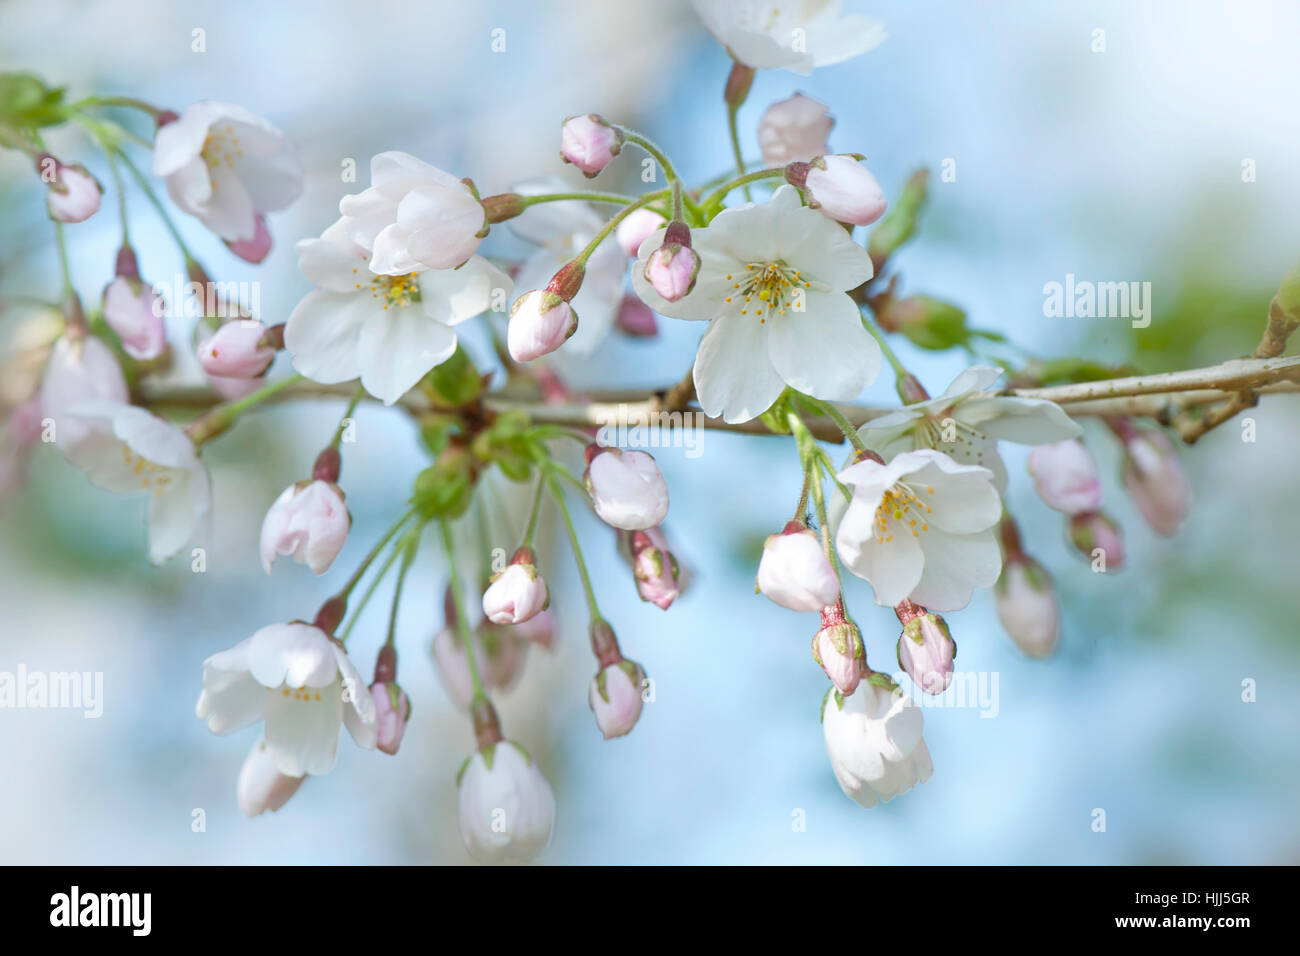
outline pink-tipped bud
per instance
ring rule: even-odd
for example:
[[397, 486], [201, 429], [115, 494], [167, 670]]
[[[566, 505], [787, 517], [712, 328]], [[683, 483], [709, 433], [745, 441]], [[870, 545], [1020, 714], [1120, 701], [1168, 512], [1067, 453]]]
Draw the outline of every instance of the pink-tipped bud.
[[252, 379], [262, 376], [268, 369], [277, 351], [268, 338], [268, 327], [255, 319], [238, 319], [224, 324], [211, 336], [204, 340], [198, 351], [200, 365], [207, 374], [224, 378]]
[[333, 483], [315, 480], [289, 486], [268, 510], [261, 529], [260, 554], [264, 570], [269, 574], [277, 555], [291, 554], [296, 562], [305, 564], [316, 574], [323, 574], [331, 565], [342, 548], [350, 528], [351, 520], [345, 505], [343, 492]]
[[118, 337], [125, 352], [134, 359], [147, 361], [158, 357], [166, 349], [165, 306], [163, 299], [137, 277], [119, 275], [104, 290], [102, 307], [105, 322]]
[[411, 709], [409, 699], [401, 687], [394, 681], [373, 683], [370, 687], [370, 693], [374, 702], [376, 714], [377, 749], [394, 756], [398, 751], [405, 732]]
[[596, 114], [585, 114], [570, 117], [563, 122], [561, 156], [564, 162], [577, 166], [587, 178], [594, 178], [621, 151], [624, 133]]
[[266, 258], [272, 247], [272, 238], [263, 215], [257, 214], [255, 218], [255, 232], [251, 238], [225, 241], [230, 251], [243, 260], [253, 264], [259, 264]]
[[652, 338], [658, 335], [657, 317], [652, 309], [634, 295], [624, 295], [615, 319], [616, 327], [625, 335], [635, 338]]
[[51, 218], [64, 223], [79, 223], [91, 217], [101, 206], [102, 188], [97, 180], [80, 164], [64, 164], [49, 154], [44, 154], [37, 159], [37, 171], [48, 185], [47, 200], [47, 209]]
[[588, 465], [583, 476], [584, 483], [591, 495], [594, 509], [601, 520], [614, 527], [630, 531], [645, 530], [660, 524], [666, 516], [669, 506], [669, 497], [666, 483], [652, 456], [642, 451], [628, 451], [592, 444], [585, 449]]
[[482, 601], [484, 616], [494, 623], [502, 625], [515, 625], [529, 620], [545, 609], [550, 604], [547, 585], [535, 566], [535, 558], [530, 548], [520, 548], [504, 571], [493, 576], [491, 585], [485, 590]]
[[1138, 429], [1125, 421], [1124, 427], [1116, 427], [1124, 441], [1123, 483], [1148, 525], [1157, 533], [1166, 537], [1173, 535], [1188, 513], [1190, 506], [1190, 487], [1173, 443], [1163, 432], [1152, 429]]
[[651, 538], [643, 531], [632, 532], [633, 570], [638, 592], [642, 600], [652, 603], [663, 610], [667, 610], [680, 594], [679, 580], [680, 572], [676, 559], [669, 551], [654, 545]]
[[855, 156], [848, 155], [830, 155], [817, 158], [808, 163], [791, 163], [786, 170], [786, 180], [802, 189], [809, 206], [837, 221], [857, 225], [868, 225], [880, 218], [886, 210], [887, 202], [877, 181]]
[[1037, 446], [1029, 453], [1028, 466], [1036, 490], [1043, 501], [1051, 507], [1068, 515], [1096, 511], [1101, 505], [1102, 489], [1093, 458], [1081, 441], [1071, 439]]
[[779, 605], [795, 611], [808, 612], [818, 611], [837, 602], [840, 590], [836, 575], [827, 558], [819, 538], [800, 522], [791, 521], [780, 534], [771, 535], [766, 539], [756, 578], [756, 589]]
[[952, 681], [956, 648], [945, 618], [906, 600], [896, 610], [904, 627], [897, 646], [897, 659], [900, 666], [925, 693], [935, 696], [944, 692]]
[[507, 332], [507, 345], [512, 358], [518, 362], [528, 362], [556, 350], [577, 331], [578, 319], [570, 304], [555, 293], [545, 290], [533, 290], [516, 299], [512, 307]]
[[793, 162], [808, 162], [828, 151], [828, 137], [834, 122], [826, 105], [799, 92], [790, 97], [772, 104], [761, 115], [758, 128], [758, 139], [764, 163], [770, 167], [783, 166]]
[[1059, 638], [1059, 611], [1051, 577], [1037, 562], [1025, 555], [1014, 559], [1008, 559], [994, 589], [997, 614], [1006, 632], [1027, 656], [1038, 659], [1049, 657], [1056, 649]]
[[548, 610], [543, 610], [529, 619], [511, 628], [512, 633], [520, 640], [539, 645], [548, 651], [553, 650], [556, 638], [555, 620], [553, 614]]
[[689, 294], [694, 287], [700, 267], [700, 258], [691, 247], [689, 229], [683, 222], [675, 221], [669, 225], [665, 232], [663, 244], [649, 256], [644, 267], [644, 277], [662, 298], [670, 302], [677, 301]]
[[1124, 565], [1125, 553], [1122, 532], [1118, 525], [1099, 512], [1085, 512], [1071, 517], [1068, 527], [1068, 535], [1071, 542], [1081, 554], [1092, 561], [1095, 569], [1102, 572], [1118, 570]]
[[666, 221], [664, 216], [653, 210], [644, 207], [635, 210], [627, 215], [616, 228], [616, 240], [627, 256], [635, 258], [638, 254], [642, 242], [661, 228]]
[[595, 716], [597, 725], [605, 739], [623, 736], [631, 731], [640, 717], [643, 703], [643, 688], [646, 677], [640, 665], [632, 661], [620, 660], [601, 668], [592, 681], [589, 688], [589, 705]]
[[837, 602], [821, 609], [822, 627], [813, 638], [812, 645], [813, 657], [842, 695], [847, 697], [855, 691], [861, 679], [866, 663], [865, 651], [859, 629], [845, 617], [842, 607]]

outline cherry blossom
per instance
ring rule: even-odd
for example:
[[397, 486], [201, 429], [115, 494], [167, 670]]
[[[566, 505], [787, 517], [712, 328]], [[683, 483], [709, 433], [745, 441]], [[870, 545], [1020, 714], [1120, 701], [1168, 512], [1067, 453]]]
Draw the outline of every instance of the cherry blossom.
[[836, 64], [871, 50], [886, 38], [883, 24], [855, 14], [841, 16], [839, 0], [824, 0], [814, 3], [785, 3], [760, 0], [692, 0], [697, 13], [707, 29], [737, 62], [756, 69], [782, 68], [806, 75], [814, 68]]
[[844, 793], [865, 808], [872, 808], [881, 800], [886, 802], [930, 778], [934, 768], [923, 737], [923, 715], [910, 699], [897, 690], [880, 686], [871, 680], [862, 680], [853, 694], [846, 697], [832, 689], [823, 704], [822, 727], [833, 772]]

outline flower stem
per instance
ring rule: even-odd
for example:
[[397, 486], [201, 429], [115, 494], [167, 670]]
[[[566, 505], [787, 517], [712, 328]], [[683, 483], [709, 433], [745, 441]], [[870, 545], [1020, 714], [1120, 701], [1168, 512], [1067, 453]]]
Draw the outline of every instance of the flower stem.
[[524, 196], [521, 204], [526, 207], [536, 204], [559, 201], [582, 201], [599, 202], [623, 205], [635, 201], [635, 197], [609, 193], [574, 191], [576, 192], [566, 192]]
[[196, 261], [171, 217], [144, 175], [130, 159], [124, 151], [115, 148], [113, 151], [126, 167], [143, 191], [150, 203], [154, 207], [187, 263]]
[[548, 471], [546, 479], [562, 514], [586, 597], [593, 624], [604, 620], [600, 613], [594, 591], [582, 553], [579, 539], [575, 530], [569, 510], [558, 482], [554, 478], [552, 473]]
[[[705, 209], [724, 198], [727, 194], [737, 187], [761, 180], [779, 177], [784, 177], [785, 171], [783, 167], [775, 169], [764, 169], [742, 175], [728, 181], [700, 201], [699, 205]], [[746, 189], [747, 200], [750, 194]]]
[[116, 152], [109, 149], [107, 156], [117, 195], [119, 216], [122, 232], [122, 246], [129, 246], [129, 227], [125, 185], [122, 175]]
[[61, 221], [55, 220], [54, 225], [61, 270], [63, 292], [65, 299], [75, 295], [72, 281], [64, 225]]
[[366, 393], [363, 386], [358, 385], [356, 391], [351, 399], [337, 428], [329, 447], [337, 449], [340, 444], [348, 422], [351, 421], [353, 415], [361, 400]]
[[416, 508], [411, 508], [400, 517], [384, 534], [365, 557], [336, 596], [346, 602], [348, 598], [368, 569], [388, 543], [416, 512]]
[[235, 422], [240, 415], [303, 380], [303, 375], [295, 373], [268, 385], [240, 399], [215, 407], [185, 426], [185, 430], [196, 446], [200, 446], [223, 432]]
[[347, 624], [339, 637], [340, 642], [346, 643], [347, 639], [380, 583], [386, 576], [391, 567], [402, 552], [400, 547], [392, 549], [384, 563], [367, 587]]
[[438, 523], [446, 556], [448, 561], [451, 581], [450, 585], [457, 618], [457, 625], [467, 660], [471, 680], [472, 692], [471, 710], [474, 702], [480, 699], [486, 700], [486, 696], [479, 674], [473, 646], [473, 636], [470, 630], [463, 597], [461, 581], [456, 562], [453, 542], [450, 529], [445, 519], [439, 519]]
[[656, 192], [645, 194], [622, 209], [611, 218], [592, 239], [584, 249], [575, 257], [574, 261], [584, 265], [596, 249], [617, 227], [619, 223], [634, 211], [658, 199], [662, 199], [669, 194], [669, 190], [665, 189]]
[[837, 426], [856, 451], [862, 452], [868, 450], [852, 423], [842, 412], [831, 403], [822, 401], [802, 393], [794, 392], [797, 400], [832, 420]]
[[[674, 214], [675, 218], [681, 219], [680, 210], [682, 180], [664, 151], [655, 143], [643, 135], [627, 128], [622, 128], [623, 135], [627, 142], [637, 145], [648, 153], [660, 164], [674, 191]], [[688, 196], [684, 196], [685, 204], [693, 215], [699, 215], [699, 210]]]
[[534, 495], [529, 518], [523, 538], [521, 547], [531, 547], [540, 513], [540, 507], [546, 482], [543, 476], [539, 475]]
[[[738, 178], [733, 185], [743, 185], [746, 201], [752, 201], [752, 197], [748, 183], [754, 180], [746, 178], [744, 160], [738, 132], [738, 106], [728, 106], [728, 123], [729, 135], [733, 153], [737, 168]], [[707, 207], [709, 203], [706, 201], [702, 204]], [[713, 198], [712, 194], [709, 199]]]
[[873, 320], [863, 314], [862, 319], [863, 325], [876, 341], [895, 374], [896, 379], [906, 378], [910, 373], [897, 357], [884, 334]]
[[419, 535], [408, 531], [388, 559], [388, 565], [399, 552], [402, 556], [402, 562], [395, 585], [385, 646], [394, 646], [397, 617], [404, 581], [418, 549]]

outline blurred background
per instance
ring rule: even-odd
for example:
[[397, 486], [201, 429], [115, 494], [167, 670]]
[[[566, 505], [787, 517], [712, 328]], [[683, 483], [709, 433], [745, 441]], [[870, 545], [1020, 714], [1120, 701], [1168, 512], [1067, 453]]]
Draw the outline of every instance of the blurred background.
[[[542, 863], [1300, 863], [1296, 400], [1278, 396], [1251, 411], [1256, 443], [1234, 421], [1182, 453], [1197, 498], [1191, 517], [1173, 540], [1156, 539], [1123, 495], [1113, 443], [1095, 422], [1086, 425], [1107, 482], [1105, 510], [1126, 530], [1129, 566], [1121, 574], [1093, 575], [1065, 543], [1061, 518], [1033, 495], [1023, 448], [1002, 445], [1026, 546], [1056, 576], [1064, 639], [1050, 662], [1030, 662], [1000, 630], [988, 592], [950, 617], [962, 669], [997, 673], [998, 707], [926, 709], [925, 733], [936, 768], [932, 780], [886, 806], [864, 811], [839, 793], [817, 721], [825, 680], [807, 646], [815, 623], [752, 594], [762, 538], [785, 522], [798, 494], [798, 460], [789, 441], [707, 434], [693, 459], [681, 447], [656, 451], [674, 497], [668, 526], [681, 559], [695, 570], [690, 591], [666, 614], [638, 599], [607, 528], [578, 516], [599, 593], [629, 655], [656, 679], [656, 699], [629, 738], [605, 743], [585, 703], [591, 671], [583, 607], [565, 547], [547, 548], [560, 636], [555, 652], [533, 648], [523, 680], [500, 706], [507, 733], [530, 748], [555, 786], [557, 826]], [[1151, 372], [1214, 362], [1247, 353], [1257, 341], [1270, 295], [1298, 257], [1300, 126], [1295, 117], [1300, 6], [1279, 2], [846, 2], [885, 22], [890, 35], [862, 58], [805, 77], [761, 72], [740, 120], [747, 156], [764, 106], [799, 90], [832, 106], [832, 147], [860, 152], [891, 197], [920, 165], [935, 172], [920, 236], [897, 256], [904, 288], [961, 304], [973, 323], [1045, 355], [1085, 355]], [[149, 567], [142, 504], [93, 489], [81, 473], [44, 448], [0, 516], [0, 670], [103, 672], [103, 714], [0, 708], [0, 863], [468, 863], [455, 824], [455, 772], [473, 743], [434, 674], [427, 645], [440, 626], [443, 570], [426, 547], [411, 577], [399, 621], [400, 680], [414, 701], [414, 717], [398, 758], [359, 751], [344, 738], [336, 770], [312, 781], [280, 812], [247, 821], [234, 803], [235, 776], [256, 732], [212, 737], [193, 713], [202, 661], [268, 623], [312, 614], [397, 514], [424, 459], [413, 428], [403, 415], [364, 407], [342, 477], [355, 523], [343, 555], [323, 579], [282, 560], [267, 580], [255, 557], [264, 509], [331, 435], [343, 403], [283, 405], [251, 416], [203, 457], [215, 473], [217, 530], [205, 572]], [[369, 155], [399, 148], [473, 179], [485, 195], [546, 173], [581, 184], [558, 160], [559, 121], [592, 110], [648, 133], [690, 178], [704, 181], [731, 166], [720, 91], [730, 63], [684, 1], [188, 3], [11, 0], [0, 6], [0, 64], [34, 71], [74, 96], [133, 95], [176, 110], [197, 99], [229, 100], [267, 117], [300, 146], [309, 181], [304, 197], [272, 220], [273, 255], [259, 268], [240, 261], [179, 213], [187, 241], [219, 280], [261, 280], [262, 318], [281, 322], [310, 286], [297, 270], [292, 240], [317, 234], [336, 217], [336, 200], [364, 185]], [[0, 341], [14, 348], [31, 320], [26, 298], [57, 296], [58, 268], [42, 190], [26, 161], [0, 156]], [[700, 328], [663, 321], [654, 343], [611, 339], [574, 376], [584, 384], [665, 386], [689, 367]], [[1144, 331], [1122, 320], [1043, 318], [1043, 284], [1078, 278], [1152, 282], [1155, 320]], [[69, 230], [75, 285], [96, 304], [120, 241], [109, 195], [103, 213]], [[146, 276], [169, 280], [181, 262], [138, 192], [130, 193], [133, 238]], [[859, 580], [849, 596], [875, 666], [892, 669], [897, 625]], [[965, 365], [899, 342], [905, 361], [934, 394]], [[364, 674], [384, 636], [386, 587], [349, 643]], [[77, 129], [53, 131], [52, 152], [109, 171]], [[636, 191], [639, 155], [606, 171], [600, 186]], [[489, 252], [518, 254], [507, 229], [494, 229]], [[892, 402], [887, 374], [862, 399]], [[355, 158], [360, 184], [341, 183], [341, 162]], [[1106, 811], [1106, 832], [1093, 831], [1094, 810]], [[1255, 702], [1243, 702], [1243, 681], [1255, 680]]]

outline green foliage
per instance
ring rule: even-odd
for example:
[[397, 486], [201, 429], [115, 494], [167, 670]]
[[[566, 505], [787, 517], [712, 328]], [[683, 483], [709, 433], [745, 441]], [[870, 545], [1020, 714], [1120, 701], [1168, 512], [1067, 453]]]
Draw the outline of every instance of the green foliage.
[[61, 87], [51, 88], [37, 76], [27, 73], [1, 73], [0, 78], [0, 124], [23, 129], [36, 129], [59, 124], [66, 120], [66, 110], [64, 104], [65, 89]]

